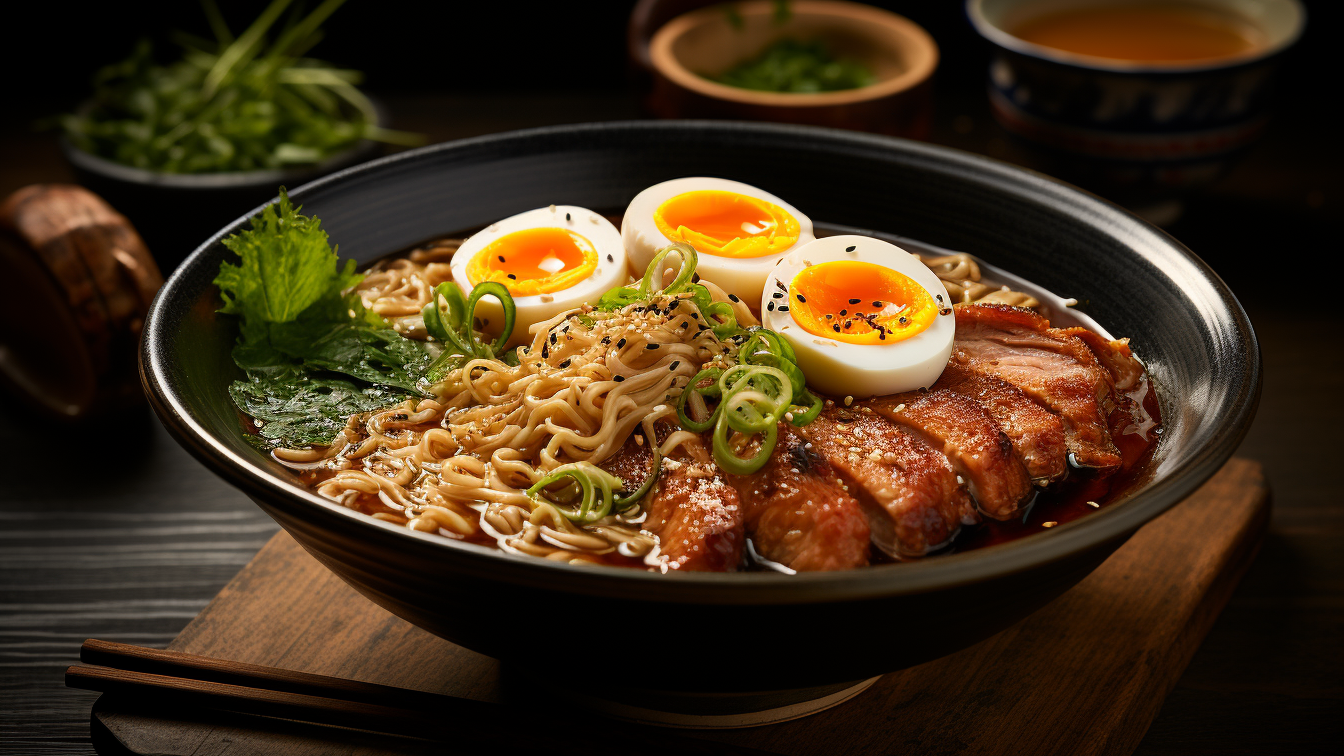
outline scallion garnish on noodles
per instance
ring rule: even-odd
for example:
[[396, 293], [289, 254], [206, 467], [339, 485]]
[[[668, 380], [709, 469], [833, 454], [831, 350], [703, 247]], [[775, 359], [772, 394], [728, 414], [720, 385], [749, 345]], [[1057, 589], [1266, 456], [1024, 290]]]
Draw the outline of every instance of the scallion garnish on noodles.
[[[516, 319], [516, 306], [506, 287], [498, 282], [489, 281], [477, 284], [465, 299], [456, 283], [446, 282], [435, 288], [431, 302], [421, 310], [427, 334], [445, 344], [445, 351], [426, 372], [431, 380], [441, 377], [454, 362], [453, 357], [497, 359], [504, 349], [513, 331]], [[504, 312], [505, 323], [501, 334], [491, 343], [473, 329], [475, 309], [480, 300], [487, 296], [495, 297], [500, 303]]]

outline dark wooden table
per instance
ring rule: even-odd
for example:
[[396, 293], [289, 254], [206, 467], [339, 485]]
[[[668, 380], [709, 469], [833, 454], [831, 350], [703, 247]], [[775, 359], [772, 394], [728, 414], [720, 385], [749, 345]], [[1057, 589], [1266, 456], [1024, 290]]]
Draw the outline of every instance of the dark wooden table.
[[[1184, 216], [1169, 230], [1219, 270], [1246, 304], [1262, 341], [1266, 375], [1259, 415], [1238, 454], [1264, 462], [1276, 496], [1273, 521], [1262, 551], [1138, 749], [1139, 754], [1264, 753], [1337, 753], [1344, 710], [1344, 510], [1332, 465], [1336, 430], [1344, 424], [1344, 362], [1336, 338], [1342, 329], [1334, 275], [1321, 269], [1341, 251], [1341, 162], [1330, 124], [1289, 108], [1274, 124], [1267, 138], [1212, 191], [1188, 203]], [[276, 527], [242, 495], [205, 470], [172, 441], [147, 409], [114, 426], [66, 428], [38, 418], [9, 398], [0, 397], [0, 752], [90, 754], [88, 715], [95, 694], [65, 689], [61, 671], [77, 660], [79, 643], [89, 636], [164, 647], [273, 533]], [[534, 125], [639, 117], [638, 102], [620, 95], [510, 97], [387, 97], [396, 125], [425, 132], [435, 141]], [[28, 183], [70, 180], [52, 138], [17, 125], [0, 130], [0, 196]], [[980, 94], [940, 95], [935, 141], [1011, 160], [1021, 157], [989, 119]]]

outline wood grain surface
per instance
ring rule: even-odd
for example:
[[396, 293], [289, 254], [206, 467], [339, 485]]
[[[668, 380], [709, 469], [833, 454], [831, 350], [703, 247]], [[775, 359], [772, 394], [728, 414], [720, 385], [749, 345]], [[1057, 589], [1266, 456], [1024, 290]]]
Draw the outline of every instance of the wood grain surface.
[[[829, 711], [781, 725], [699, 735], [707, 740], [787, 754], [946, 752], [1130, 755], [1253, 558], [1268, 522], [1269, 500], [1260, 465], [1236, 458], [1195, 495], [1147, 526], [1082, 583], [1029, 619], [963, 652], [883, 678], [867, 692]], [[169, 646], [172, 650], [514, 705], [539, 695], [524, 687], [510, 687], [497, 662], [433, 636], [371, 604], [311, 558], [287, 534], [279, 533]], [[175, 717], [113, 698], [95, 716], [104, 729], [135, 753], [192, 753], [228, 746], [230, 754], [265, 753], [280, 746], [277, 737], [305, 753], [330, 745], [332, 733], [310, 733], [306, 745], [267, 728], [255, 736], [245, 722], [182, 725]], [[658, 739], [657, 730], [644, 728], [611, 753], [641, 752]], [[351, 753], [397, 753], [397, 744], [369, 743]]]

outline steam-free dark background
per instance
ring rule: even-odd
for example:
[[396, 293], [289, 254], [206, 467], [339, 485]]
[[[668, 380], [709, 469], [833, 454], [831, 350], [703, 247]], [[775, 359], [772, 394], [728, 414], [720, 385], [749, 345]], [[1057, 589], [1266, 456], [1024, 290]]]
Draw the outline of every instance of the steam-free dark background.
[[[1214, 266], [1246, 305], [1263, 343], [1266, 381], [1259, 416], [1240, 454], [1264, 462], [1276, 494], [1273, 523], [1260, 555], [1138, 749], [1142, 753], [1337, 753], [1344, 711], [1344, 495], [1338, 480], [1335, 437], [1344, 423], [1337, 262], [1344, 232], [1340, 122], [1333, 114], [1341, 89], [1339, 2], [1308, 2], [1308, 34], [1286, 60], [1278, 85], [1279, 111], [1267, 134], [1222, 181], [1190, 200], [1170, 232]], [[204, 470], [170, 440], [147, 410], [115, 426], [84, 428], [77, 444], [53, 446], [59, 433], [12, 397], [0, 399], [0, 752], [88, 753], [87, 715], [92, 695], [63, 688], [60, 674], [86, 636], [163, 646], [272, 534], [275, 526], [238, 493]], [[526, 126], [643, 117], [638, 81], [626, 63], [625, 32], [631, 2], [539, 3], [447, 3], [352, 0], [332, 17], [314, 55], [367, 73], [366, 88], [387, 104], [394, 126], [424, 132], [434, 141]], [[50, 131], [34, 131], [34, 122], [71, 108], [89, 94], [95, 68], [125, 56], [139, 37], [155, 38], [161, 53], [170, 54], [169, 29], [209, 35], [203, 16], [194, 2], [65, 3], [11, 2], [0, 25], [0, 197], [28, 183], [71, 180]], [[969, 29], [959, 1], [874, 3], [907, 15], [930, 31], [942, 49], [933, 141], [1013, 161], [1026, 158], [988, 116], [982, 89], [988, 50]], [[220, 3], [236, 32], [251, 20], [265, 2]], [[32, 317], [1, 308], [0, 317]]]

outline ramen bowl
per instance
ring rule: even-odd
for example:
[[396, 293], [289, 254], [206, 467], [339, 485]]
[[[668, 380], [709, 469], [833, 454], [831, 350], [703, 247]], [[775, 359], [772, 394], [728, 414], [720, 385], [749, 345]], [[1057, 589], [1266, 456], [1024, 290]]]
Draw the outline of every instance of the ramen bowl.
[[229, 356], [237, 324], [221, 315], [213, 278], [227, 252], [219, 241], [248, 222], [241, 217], [197, 248], [161, 289], [146, 322], [140, 365], [149, 399], [171, 433], [203, 463], [248, 494], [318, 560], [375, 603], [436, 635], [518, 667], [555, 641], [575, 660], [590, 643], [595, 653], [632, 655], [622, 672], [565, 682], [603, 710], [642, 721], [709, 726], [765, 723], [840, 701], [877, 676], [937, 658], [985, 639], [1037, 610], [1085, 577], [1139, 528], [1192, 492], [1228, 459], [1252, 420], [1260, 385], [1259, 350], [1247, 317], [1229, 290], [1202, 261], [1166, 234], [1116, 206], [1046, 177], [971, 154], [892, 138], [809, 127], [705, 121], [593, 124], [525, 131], [431, 146], [358, 166], [293, 190], [292, 198], [321, 220], [342, 253], [365, 263], [445, 233], [478, 227], [530, 208], [566, 202], [602, 210], [623, 208], [643, 187], [683, 175], [718, 175], [747, 182], [789, 199], [819, 223], [888, 232], [971, 253], [1037, 284], [1079, 298], [1082, 310], [1131, 342], [1160, 389], [1165, 432], [1127, 494], [1114, 504], [1043, 534], [963, 553], [834, 573], [661, 574], [614, 567], [565, 565], [411, 531], [352, 511], [303, 487], [294, 475], [251, 446], [226, 388], [240, 374]]
[[1017, 30], [1050, 14], [1096, 7], [1153, 6], [1140, 0], [966, 0], [966, 13], [974, 29], [995, 47], [988, 78], [988, 95], [994, 119], [1031, 148], [1034, 164], [1047, 171], [1129, 204], [1142, 205], [1172, 200], [1215, 180], [1263, 131], [1271, 112], [1274, 74], [1284, 53], [1297, 41], [1305, 22], [1305, 13], [1298, 0], [1196, 0], [1177, 6], [1216, 17], [1245, 30], [1251, 49], [1219, 57], [1176, 61], [1150, 61], [1095, 57], [1033, 43], [1014, 35]]

